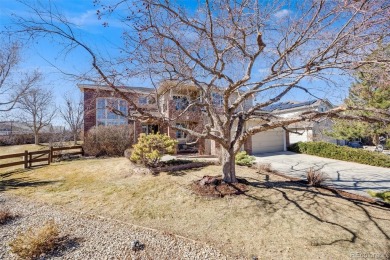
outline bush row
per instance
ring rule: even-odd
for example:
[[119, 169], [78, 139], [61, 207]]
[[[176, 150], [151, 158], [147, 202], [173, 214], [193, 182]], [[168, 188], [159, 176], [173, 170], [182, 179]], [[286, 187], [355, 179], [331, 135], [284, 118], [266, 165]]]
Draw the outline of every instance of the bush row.
[[323, 157], [364, 164], [375, 166], [384, 167], [390, 168], [390, 156], [361, 149], [356, 149], [344, 146], [338, 146], [334, 144], [330, 143], [322, 142], [299, 142], [292, 145], [288, 149], [293, 152], [301, 153]]
[[[0, 136], [0, 146], [14, 145], [33, 144], [35, 143], [34, 135], [29, 133], [30, 134], [17, 134], [2, 136]], [[73, 135], [69, 132], [65, 132], [67, 133], [43, 133], [39, 134], [39, 142], [42, 143], [59, 142], [72, 141], [73, 139]]]

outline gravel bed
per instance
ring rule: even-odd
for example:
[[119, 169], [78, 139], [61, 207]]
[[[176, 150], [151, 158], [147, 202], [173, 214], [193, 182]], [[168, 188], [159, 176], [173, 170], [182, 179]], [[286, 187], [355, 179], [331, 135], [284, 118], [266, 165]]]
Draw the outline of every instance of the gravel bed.
[[[0, 193], [0, 209], [7, 208], [13, 213], [18, 215], [17, 218], [5, 224], [0, 226], [0, 259], [18, 259], [16, 256], [10, 253], [8, 244], [15, 238], [17, 234], [31, 227], [35, 228], [40, 227], [46, 222], [52, 219], [60, 226], [61, 236], [68, 236], [66, 247], [63, 250], [55, 252], [51, 255], [40, 258], [43, 259], [229, 259], [219, 251], [201, 243], [170, 234], [135, 226], [125, 223], [109, 219], [84, 214], [67, 210], [62, 207], [52, 206], [35, 202], [25, 199]], [[137, 240], [145, 246], [143, 250], [135, 251], [131, 249], [132, 242]]]

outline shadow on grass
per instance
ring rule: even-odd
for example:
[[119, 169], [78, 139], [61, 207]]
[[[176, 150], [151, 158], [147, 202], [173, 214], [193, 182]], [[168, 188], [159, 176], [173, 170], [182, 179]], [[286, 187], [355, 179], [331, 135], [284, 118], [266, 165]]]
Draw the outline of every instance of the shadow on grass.
[[[0, 192], [15, 189], [27, 187], [35, 187], [47, 185], [52, 184], [58, 182], [56, 181], [38, 181], [28, 177], [14, 177], [13, 175], [16, 173], [20, 173], [20, 171], [12, 171], [14, 172], [9, 172], [0, 174]], [[27, 171], [22, 171], [25, 172]]]
[[185, 171], [171, 171], [166, 174], [168, 175], [177, 177], [181, 177], [186, 175], [188, 173]]
[[[358, 237], [355, 231], [349, 227], [347, 223], [341, 221], [327, 220], [322, 213], [323, 207], [326, 207], [326, 209], [331, 210], [333, 215], [343, 215], [348, 213], [333, 208], [330, 198], [338, 198], [346, 201], [350, 203], [350, 205], [357, 209], [366, 217], [368, 221], [374, 225], [376, 229], [382, 236], [385, 240], [390, 240], [390, 236], [381, 225], [387, 225], [383, 222], [390, 222], [390, 216], [388, 207], [370, 203], [355, 199], [342, 196], [336, 191], [331, 189], [316, 188], [308, 186], [304, 181], [271, 181], [269, 174], [261, 174], [264, 175], [264, 181], [253, 178], [247, 178], [249, 185], [257, 189], [271, 189], [276, 191], [279, 193], [286, 203], [284, 207], [285, 208], [290, 205], [294, 205], [297, 209], [316, 221], [332, 226], [336, 227], [347, 233], [349, 237], [336, 239], [330, 242], [315, 243], [313, 246], [323, 246], [332, 245], [341, 242], [355, 243]], [[258, 197], [250, 194], [244, 193], [245, 196], [251, 199], [259, 201], [260, 205], [271, 207], [270, 213], [275, 212], [280, 208], [272, 210], [275, 206], [275, 202], [262, 197]], [[373, 208], [379, 210], [383, 210], [383, 216], [379, 217], [373, 216], [368, 209]], [[302, 192], [299, 194], [293, 193], [288, 191], [295, 191]], [[378, 223], [380, 219], [383, 223]]]

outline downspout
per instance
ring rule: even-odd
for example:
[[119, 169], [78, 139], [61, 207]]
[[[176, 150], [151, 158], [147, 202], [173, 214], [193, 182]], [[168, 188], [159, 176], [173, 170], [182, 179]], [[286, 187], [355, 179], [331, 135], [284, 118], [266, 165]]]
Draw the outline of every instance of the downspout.
[[133, 128], [134, 136], [133, 134], [134, 143], [136, 143], [136, 133], [135, 120], [133, 122]]
[[286, 134], [287, 134], [286, 130], [283, 129], [284, 134], [283, 135], [283, 139], [284, 151], [287, 151], [286, 138]]

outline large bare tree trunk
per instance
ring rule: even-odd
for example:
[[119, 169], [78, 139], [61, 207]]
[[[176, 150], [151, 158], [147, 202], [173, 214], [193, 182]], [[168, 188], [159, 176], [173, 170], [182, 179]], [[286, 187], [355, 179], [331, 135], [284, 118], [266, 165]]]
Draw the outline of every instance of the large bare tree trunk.
[[73, 135], [74, 145], [77, 145], [77, 133], [74, 133]]
[[35, 142], [34, 141], [35, 145], [38, 145], [39, 143], [39, 136], [36, 132], [36, 134], [34, 134], [34, 138]]
[[236, 183], [237, 181], [235, 169], [235, 157], [234, 150], [232, 149], [226, 150], [225, 148], [221, 147], [221, 162], [223, 170], [223, 180], [228, 183]]

